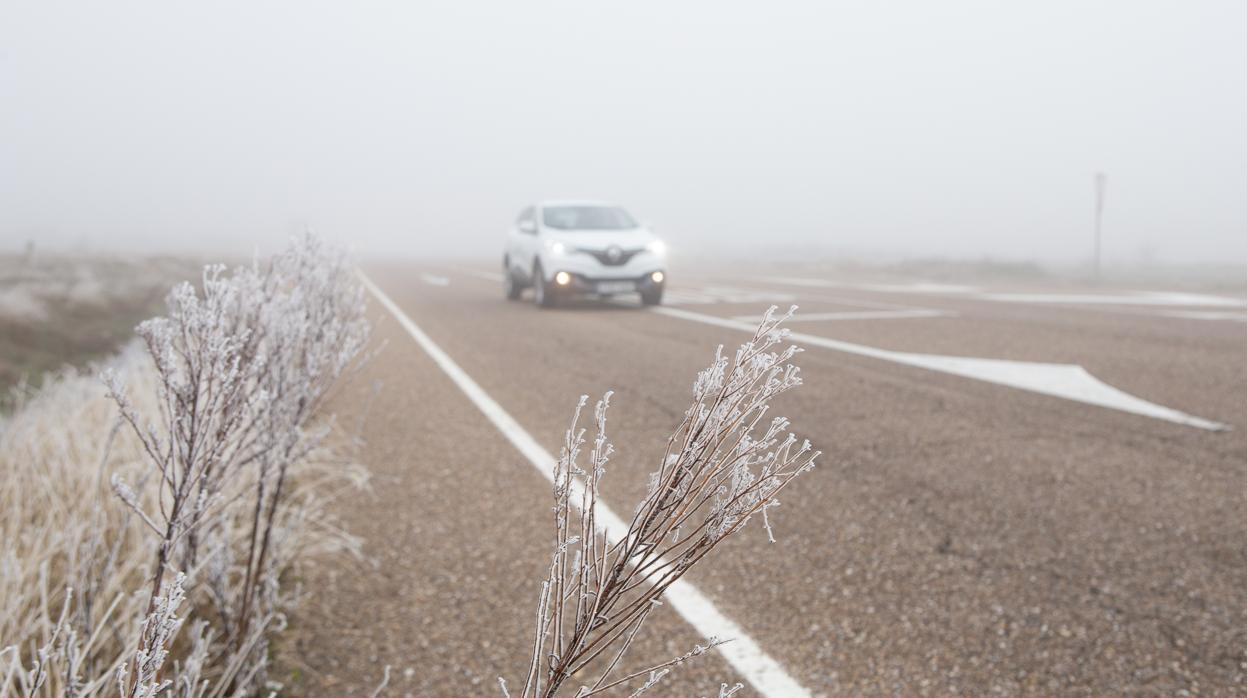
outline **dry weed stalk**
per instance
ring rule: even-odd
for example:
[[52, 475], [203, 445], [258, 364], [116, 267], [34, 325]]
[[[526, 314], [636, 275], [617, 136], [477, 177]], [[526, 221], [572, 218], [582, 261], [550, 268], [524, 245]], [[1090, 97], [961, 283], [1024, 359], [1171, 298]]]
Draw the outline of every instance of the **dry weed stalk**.
[[[139, 506], [123, 480], [113, 480], [117, 494], [158, 536], [155, 570], [149, 594], [148, 614], [154, 614], [166, 571], [176, 566], [183, 571], [199, 572], [201, 543], [213, 541], [206, 571], [220, 626], [230, 652], [226, 685], [250, 686], [262, 678], [277, 581], [271, 566], [274, 526], [289, 468], [319, 444], [328, 430], [305, 428], [324, 396], [362, 348], [367, 337], [363, 290], [343, 254], [329, 252], [309, 233], [265, 266], [257, 264], [226, 276], [224, 267], [214, 266], [204, 270], [202, 298], [190, 284], [181, 284], [169, 295], [170, 316], [147, 321], [138, 328], [157, 369], [161, 411], [157, 425], [142, 424], [117, 381], [110, 381], [110, 391], [153, 464], [160, 487], [158, 511], [149, 513]], [[242, 582], [230, 577], [231, 551], [219, 511], [245, 495], [250, 488], [253, 504]], [[137, 695], [141, 685], [140, 656], [155, 656], [150, 634], [141, 633], [131, 671], [130, 695]], [[249, 468], [251, 477], [238, 473]]]
[[643, 680], [632, 696], [655, 686], [671, 668], [722, 643], [717, 638], [661, 665], [621, 674], [619, 664], [667, 588], [755, 515], [761, 515], [769, 537], [768, 509], [778, 505], [777, 496], [795, 477], [812, 468], [818, 453], [789, 433], [786, 418], [766, 419], [769, 403], [776, 396], [801, 384], [798, 369], [788, 361], [800, 350], [792, 345], [779, 349], [788, 334], [778, 326], [795, 311], [779, 316], [770, 308], [753, 337], [729, 359], [720, 346], [711, 365], [699, 373], [693, 385], [693, 402], [668, 442], [659, 469], [651, 475], [648, 492], [637, 507], [626, 531], [612, 535], [597, 515], [602, 481], [613, 449], [605, 434], [610, 392], [595, 407], [595, 434], [585, 471], [576, 464], [586, 438], [578, 420], [587, 398], [581, 398], [554, 473], [554, 550], [548, 578], [543, 584], [536, 616], [533, 650], [521, 697], [552, 698], [574, 678], [594, 667], [591, 683], [576, 686], [575, 697], [583, 698]]
[[[98, 695], [112, 688], [113, 675], [143, 615], [145, 599], [140, 600], [132, 593], [150, 569], [150, 546], [127, 512], [110, 501], [106, 472], [140, 473], [141, 447], [119, 428], [115, 407], [93, 377], [64, 373], [51, 377], [40, 391], [19, 401], [12, 414], [0, 422], [0, 628], [0, 696]], [[144, 367], [137, 347], [131, 346], [112, 362], [141, 393], [143, 407], [150, 406], [154, 392], [153, 372]]]
[[[49, 637], [28, 662], [18, 646], [1, 650], [0, 697], [16, 686], [25, 695], [99, 695], [104, 689], [103, 672], [113, 673], [122, 695], [132, 698], [168, 693], [197, 698], [254, 694], [266, 684], [267, 638], [284, 623], [278, 576], [308, 542], [306, 527], [323, 516], [323, 503], [315, 490], [326, 481], [341, 481], [344, 471], [322, 473], [308, 463], [330, 430], [311, 421], [332, 386], [352, 364], [368, 338], [363, 291], [347, 258], [308, 234], [272, 260], [228, 272], [221, 266], [206, 267], [200, 291], [185, 283], [170, 292], [168, 316], [143, 322], [138, 331], [152, 363], [152, 378], [132, 400], [120, 375], [106, 375], [110, 395], [120, 408], [132, 461], [113, 472], [112, 489], [128, 514], [120, 520], [106, 514], [102, 533], [78, 520], [92, 517], [56, 501], [61, 483], [23, 475], [31, 491], [46, 491], [57, 512], [36, 512], [40, 521], [71, 526], [78, 537], [60, 548], [24, 548], [4, 562], [20, 570], [44, 555], [40, 576], [45, 599], [32, 609], [29, 594], [21, 595], [13, 610], [29, 617], [25, 624], [8, 623], [22, 637]], [[46, 593], [52, 576], [80, 590], [67, 595], [62, 614], [76, 608], [68, 623], [51, 626]], [[74, 487], [98, 497], [99, 478], [84, 479], [72, 456], [61, 459]], [[142, 578], [147, 590], [137, 602], [102, 597]], [[45, 441], [57, 442], [59, 429], [41, 423]], [[195, 615], [189, 638], [177, 639], [185, 619]], [[299, 491], [290, 492], [292, 469], [299, 468]], [[57, 667], [56, 689], [51, 688], [47, 666]], [[176, 641], [181, 660], [168, 665]], [[107, 451], [117, 433], [113, 428], [104, 447]], [[131, 464], [144, 458], [147, 472]], [[146, 531], [148, 544], [131, 531]], [[20, 464], [0, 463], [21, 473]], [[324, 529], [310, 538], [329, 538]]]

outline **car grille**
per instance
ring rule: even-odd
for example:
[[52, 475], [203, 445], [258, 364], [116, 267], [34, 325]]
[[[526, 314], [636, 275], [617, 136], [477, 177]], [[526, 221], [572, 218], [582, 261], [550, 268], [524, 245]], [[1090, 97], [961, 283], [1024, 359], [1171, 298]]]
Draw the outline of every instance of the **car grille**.
[[609, 266], [621, 266], [625, 264], [634, 256], [642, 251], [642, 249], [637, 249], [627, 250], [619, 248], [609, 248], [605, 250], [582, 249], [578, 251], [591, 255], [604, 265]]

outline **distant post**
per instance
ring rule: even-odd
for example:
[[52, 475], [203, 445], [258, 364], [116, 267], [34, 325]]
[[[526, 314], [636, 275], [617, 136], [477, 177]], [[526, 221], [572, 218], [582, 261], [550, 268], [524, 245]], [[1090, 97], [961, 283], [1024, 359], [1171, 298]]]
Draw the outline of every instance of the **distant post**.
[[1094, 220], [1094, 270], [1095, 278], [1099, 280], [1101, 273], [1101, 243], [1102, 217], [1106, 190], [1107, 176], [1102, 172], [1096, 172], [1094, 178], [1095, 197]]

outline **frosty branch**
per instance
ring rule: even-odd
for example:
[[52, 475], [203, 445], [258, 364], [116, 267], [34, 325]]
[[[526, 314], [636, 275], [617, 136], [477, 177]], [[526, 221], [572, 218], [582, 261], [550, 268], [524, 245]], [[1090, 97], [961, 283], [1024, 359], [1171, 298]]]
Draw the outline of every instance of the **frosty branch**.
[[770, 537], [768, 510], [778, 505], [777, 496], [798, 476], [813, 467], [818, 452], [789, 432], [786, 418], [766, 418], [771, 399], [800, 385], [799, 369], [790, 362], [800, 349], [784, 344], [788, 333], [778, 326], [796, 310], [776, 316], [774, 307], [767, 312], [754, 335], [729, 358], [719, 347], [710, 366], [696, 375], [690, 407], [668, 441], [658, 468], [651, 475], [647, 492], [624, 531], [608, 532], [598, 515], [602, 482], [613, 450], [605, 432], [610, 392], [598, 402], [594, 411], [594, 433], [585, 469], [577, 465], [587, 440], [579, 422], [587, 398], [581, 397], [554, 472], [553, 551], [548, 575], [541, 589], [533, 633], [533, 647], [521, 698], [554, 698], [572, 679], [586, 674], [593, 680], [576, 687], [575, 697], [585, 698], [640, 680], [635, 696], [656, 685], [671, 668], [722, 643], [716, 639], [666, 663], [622, 674], [618, 668], [648, 617], [660, 605], [663, 592], [754, 516], [760, 516]]

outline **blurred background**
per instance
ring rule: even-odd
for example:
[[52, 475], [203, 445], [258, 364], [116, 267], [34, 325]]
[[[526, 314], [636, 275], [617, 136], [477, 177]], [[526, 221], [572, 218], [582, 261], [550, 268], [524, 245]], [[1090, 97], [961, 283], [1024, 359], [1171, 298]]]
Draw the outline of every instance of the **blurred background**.
[[273, 249], [307, 225], [373, 256], [495, 258], [506, 227], [524, 204], [545, 197], [594, 197], [623, 203], [681, 253], [732, 258], [775, 256], [890, 263], [914, 259], [989, 260], [1083, 271], [1092, 263], [1095, 173], [1106, 173], [1102, 255], [1106, 270], [1181, 269], [1188, 273], [1247, 266], [1247, 92], [1241, 89], [1247, 5], [1237, 2], [703, 2], [601, 1], [361, 3], [6, 2], [0, 8], [0, 251], [51, 250], [204, 254]]
[[[0, 653], [33, 670], [0, 681], [28, 695], [26, 674], [52, 676], [40, 697], [82, 665], [106, 691], [139, 642], [107, 632], [74, 619], [76, 638], [104, 638], [85, 664], [56, 637], [58, 588], [126, 600], [112, 624], [136, 629], [151, 604], [134, 594], [154, 567], [137, 535], [130, 554], [90, 552], [142, 528], [116, 504], [105, 474], [123, 474], [154, 499], [168, 478], [147, 478], [146, 449], [125, 437], [97, 374], [113, 365], [159, 410], [158, 373], [134, 333], [145, 317], [189, 315], [163, 302], [173, 284], [202, 278], [203, 262], [262, 259], [308, 228], [357, 255], [341, 259], [307, 236], [261, 282], [237, 269], [226, 287], [245, 301], [214, 306], [236, 343], [159, 332], [153, 355], [200, 357], [170, 346], [262, 347], [281, 360], [243, 349], [256, 380], [324, 381], [313, 358], [351, 355], [365, 311], [374, 329], [366, 363], [326, 399], [346, 450], [373, 478], [367, 490], [295, 476], [326, 509], [290, 517], [364, 557], [325, 555], [300, 542], [297, 572], [252, 573], [256, 534], [237, 526], [231, 578], [249, 599], [291, 580], [305, 604], [271, 625], [273, 645], [238, 643], [230, 608], [260, 612], [204, 586], [192, 591], [221, 641], [210, 672], [266, 665], [285, 696], [472, 695], [530, 667], [533, 608], [549, 566], [550, 487], [525, 461], [548, 474], [578, 395], [613, 392], [609, 503], [633, 512], [714, 348], [748, 339], [767, 306], [802, 307], [791, 323], [806, 387], [777, 399], [774, 407], [823, 453], [819, 467], [783, 495], [774, 544], [756, 524], [689, 575], [716, 623], [684, 623], [677, 597], [639, 636], [623, 666], [657, 666], [717, 634], [742, 640], [676, 671], [660, 693], [703, 696], [740, 679], [744, 696], [997, 695], [1247, 695], [1247, 97], [1245, 1], [617, 1], [225, 2], [0, 0]], [[648, 231], [559, 223], [564, 214], [515, 221], [522, 208], [549, 199], [608, 200], [626, 208]], [[290, 388], [256, 410], [264, 430], [306, 407], [305, 393]], [[272, 471], [263, 456], [255, 497], [226, 498], [241, 521], [257, 522]], [[368, 307], [356, 303], [354, 260], [367, 275]], [[327, 469], [362, 485], [365, 473], [332, 460]], [[128, 571], [71, 577], [123, 558]], [[58, 670], [37, 650], [46, 642], [69, 666]], [[198, 672], [178, 647], [173, 661]]]

